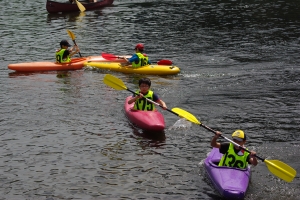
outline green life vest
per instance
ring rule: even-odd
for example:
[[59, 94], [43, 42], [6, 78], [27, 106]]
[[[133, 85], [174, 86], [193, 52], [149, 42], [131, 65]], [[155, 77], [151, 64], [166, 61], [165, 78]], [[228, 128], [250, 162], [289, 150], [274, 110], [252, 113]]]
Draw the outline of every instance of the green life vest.
[[240, 168], [244, 169], [245, 168], [248, 166], [247, 158], [249, 154], [249, 153], [245, 151], [243, 154], [244, 155], [237, 155], [234, 150], [234, 145], [231, 143], [230, 143], [228, 151], [223, 155], [220, 161], [218, 166], [224, 166]]
[[65, 49], [60, 49], [60, 50], [56, 52], [56, 61], [59, 63], [66, 63], [71, 61], [71, 59], [69, 55], [65, 58], [63, 58], [64, 52], [67, 50]]
[[139, 62], [137, 63], [133, 62], [131, 63], [133, 68], [136, 68], [147, 65], [148, 63], [148, 57], [143, 55], [142, 53], [136, 53], [136, 54], [139, 58]]
[[[150, 101], [149, 103], [145, 98], [141, 98], [137, 100], [134, 105], [134, 109], [139, 110], [149, 111], [153, 111], [155, 108], [154, 103], [153, 105]], [[153, 100], [153, 91], [149, 90], [147, 94], [143, 96], [149, 99]], [[136, 93], [140, 93], [140, 91], [136, 91]]]

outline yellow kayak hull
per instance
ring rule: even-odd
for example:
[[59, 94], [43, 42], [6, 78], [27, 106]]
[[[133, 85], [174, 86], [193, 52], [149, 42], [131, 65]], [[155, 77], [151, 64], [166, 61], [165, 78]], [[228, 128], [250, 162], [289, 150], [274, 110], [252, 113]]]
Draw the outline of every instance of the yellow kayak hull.
[[129, 66], [125, 66], [123, 67], [120, 62], [113, 62], [109, 61], [105, 62], [97, 62], [89, 61], [84, 63], [84, 66], [89, 67], [100, 68], [98, 69], [108, 70], [129, 74], [138, 74], [157, 75], [174, 75], [179, 74], [180, 70], [177, 66], [163, 65], [158, 65], [156, 64], [152, 65], [148, 65], [141, 67], [137, 68], [133, 68]]

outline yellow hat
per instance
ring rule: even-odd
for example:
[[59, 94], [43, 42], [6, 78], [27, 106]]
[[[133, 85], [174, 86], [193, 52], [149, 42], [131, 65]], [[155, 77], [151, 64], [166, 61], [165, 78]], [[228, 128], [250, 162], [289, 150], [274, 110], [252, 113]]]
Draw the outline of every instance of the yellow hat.
[[245, 131], [239, 130], [237, 130], [233, 132], [232, 137], [234, 139], [238, 141], [241, 141], [246, 140], [246, 136], [244, 132]]

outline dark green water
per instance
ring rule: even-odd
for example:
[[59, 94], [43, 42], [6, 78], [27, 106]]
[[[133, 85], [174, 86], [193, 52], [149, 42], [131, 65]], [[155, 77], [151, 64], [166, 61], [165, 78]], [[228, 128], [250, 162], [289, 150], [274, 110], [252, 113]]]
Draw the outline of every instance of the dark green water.
[[[169, 108], [179, 107], [190, 112], [206, 125], [223, 132], [228, 138], [235, 129], [243, 129], [248, 137], [248, 148], [253, 149], [263, 158], [282, 161], [299, 171], [299, 132], [300, 107], [299, 92], [300, 34], [299, 1], [208, 1], [168, 0], [164, 1], [148, 0], [140, 1], [116, 0], [113, 6], [95, 11], [87, 11], [84, 16], [79, 13], [59, 14], [48, 14], [45, 7], [46, 1], [14, 1], [2, 0], [0, 14], [0, 60], [0, 103], [1, 107], [0, 128], [0, 178], [1, 182], [0, 199], [221, 199], [204, 175], [201, 163], [210, 150], [211, 133], [196, 125], [173, 129], [178, 117], [163, 110], [167, 126], [164, 137], [158, 138], [143, 137], [141, 132], [130, 125], [123, 112], [123, 104], [126, 97], [131, 94], [126, 91], [117, 91], [107, 87], [102, 81], [105, 74], [109, 73], [123, 80], [128, 88], [135, 90], [137, 80], [142, 76], [89, 70], [72, 71], [69, 77], [57, 78], [56, 72], [40, 73], [16, 73], [7, 69], [7, 64], [29, 61], [54, 60], [54, 53], [61, 39], [70, 39], [65, 29], [70, 29], [75, 34], [82, 56], [99, 55], [103, 52], [122, 55], [132, 54], [135, 43], [145, 43], [146, 52], [152, 60], [171, 59], [182, 71], [176, 76], [147, 76], [153, 81], [152, 88], [167, 104]], [[252, 171], [252, 178], [246, 200], [277, 199], [293, 200], [298, 198], [300, 183], [298, 175], [292, 183], [285, 183], [271, 174], [264, 163], [260, 162]]]

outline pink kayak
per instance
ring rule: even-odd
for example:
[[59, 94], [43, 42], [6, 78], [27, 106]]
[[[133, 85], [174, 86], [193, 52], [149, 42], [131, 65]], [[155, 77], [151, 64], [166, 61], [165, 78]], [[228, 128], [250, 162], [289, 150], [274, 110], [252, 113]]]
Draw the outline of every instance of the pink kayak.
[[131, 123], [144, 130], [153, 131], [161, 131], [165, 129], [165, 123], [163, 115], [158, 111], [157, 110], [153, 111], [149, 111], [133, 110], [134, 103], [130, 104], [128, 104], [128, 102], [131, 97], [132, 96], [130, 96], [126, 98], [124, 107], [126, 116], [127, 116]]

